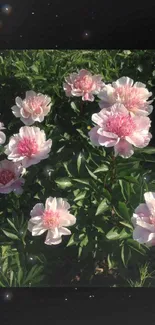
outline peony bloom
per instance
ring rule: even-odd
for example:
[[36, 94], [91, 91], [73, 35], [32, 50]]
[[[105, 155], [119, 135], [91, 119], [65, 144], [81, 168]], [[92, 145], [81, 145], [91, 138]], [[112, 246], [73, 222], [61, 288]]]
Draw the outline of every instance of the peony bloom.
[[9, 141], [8, 145], [5, 146], [5, 154], [9, 155], [8, 156], [8, 159], [13, 161], [14, 162], [20, 161], [22, 165], [22, 166], [26, 168], [30, 166], [38, 163], [42, 160], [48, 158], [49, 154], [52, 144], [52, 140], [50, 139], [46, 141], [46, 136], [44, 131], [37, 127], [33, 127], [25, 126], [20, 128], [19, 133], [12, 136]]
[[44, 118], [49, 112], [51, 108], [51, 98], [46, 95], [44, 95], [40, 93], [37, 94], [33, 91], [27, 91], [26, 93], [26, 97], [23, 101], [20, 97], [16, 97], [15, 101], [16, 105], [11, 108], [13, 113], [15, 116], [20, 118], [22, 122], [26, 125], [31, 125], [35, 123], [36, 121], [41, 122], [45, 119]]
[[88, 71], [84, 69], [83, 69], [78, 72], [80, 73], [73, 73], [69, 76], [65, 78], [66, 83], [63, 84], [63, 89], [65, 90], [66, 94], [67, 97], [74, 96], [78, 97], [82, 96], [82, 100], [85, 101], [94, 101], [94, 96], [92, 95], [98, 94], [101, 90], [103, 88], [104, 84], [101, 79], [102, 79], [102, 76], [98, 75], [94, 75], [94, 76]]
[[50, 245], [54, 245], [58, 244], [62, 242], [62, 235], [70, 235], [71, 231], [66, 228], [66, 227], [74, 225], [76, 222], [76, 217], [69, 213], [68, 208], [69, 210], [70, 206], [65, 200], [61, 198], [58, 198], [48, 197], [45, 203], [45, 208], [44, 205], [40, 203], [35, 205], [31, 211], [30, 216], [31, 214], [31, 218], [28, 223], [28, 229], [31, 233], [32, 231], [32, 236], [38, 236], [42, 234], [47, 231], [47, 235], [46, 237], [45, 244]]
[[20, 163], [15, 163], [11, 161], [5, 160], [1, 161], [0, 162], [0, 193], [4, 193], [3, 194], [9, 193], [13, 191], [18, 194], [20, 194], [23, 192], [22, 185], [23, 185], [25, 181], [21, 176], [23, 174], [24, 170]]
[[140, 148], [147, 146], [152, 136], [149, 132], [149, 127], [150, 129], [151, 122], [149, 118], [145, 116], [131, 116], [126, 108], [121, 104], [116, 104], [111, 107], [103, 109], [97, 114], [92, 114], [92, 121], [97, 124], [89, 133], [90, 138], [93, 144], [99, 146], [99, 145], [107, 147], [114, 147], [115, 156], [119, 155], [125, 158], [127, 158], [134, 154], [133, 146]]
[[138, 206], [134, 212], [133, 216], [131, 219], [132, 222], [134, 227], [133, 235], [133, 239], [137, 241], [141, 244], [145, 244], [148, 246], [154, 246], [155, 244], [155, 193], [151, 192], [147, 192], [144, 194], [145, 202], [147, 203], [143, 203]]
[[147, 102], [148, 98], [153, 94], [146, 89], [146, 85], [140, 82], [136, 82], [134, 85], [134, 81], [128, 77], [123, 77], [112, 83], [105, 86], [98, 96], [101, 100], [99, 103], [100, 108], [104, 108], [109, 107], [116, 103], [120, 103], [124, 105], [128, 110], [131, 114], [142, 115], [146, 115], [144, 116], [150, 115], [153, 109], [153, 106], [151, 106], [152, 100]]
[[[0, 145], [5, 143], [6, 139], [6, 138], [5, 134], [1, 131], [0, 132]], [[1, 130], [5, 129], [4, 124], [0, 122], [0, 130]]]

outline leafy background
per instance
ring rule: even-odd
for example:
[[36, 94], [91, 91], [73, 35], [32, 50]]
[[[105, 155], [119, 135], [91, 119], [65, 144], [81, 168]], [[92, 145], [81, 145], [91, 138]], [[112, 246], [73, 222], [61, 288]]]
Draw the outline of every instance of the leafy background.
[[[23, 194], [19, 197], [13, 193], [6, 195], [0, 195], [0, 287], [8, 287], [86, 285], [117, 286], [154, 286], [155, 248], [149, 249], [133, 240], [132, 235], [133, 230], [131, 222], [132, 213], [139, 203], [144, 201], [143, 196], [145, 191], [155, 191], [155, 144], [154, 111], [150, 116], [152, 121], [151, 132], [153, 136], [149, 146], [142, 150], [137, 150], [131, 158], [126, 160], [119, 157], [115, 160], [111, 149], [106, 149], [93, 147], [87, 135], [92, 125], [91, 114], [99, 111], [97, 98], [93, 103], [82, 103], [80, 98], [67, 99], [62, 87], [65, 76], [80, 69], [85, 68], [95, 74], [101, 74], [106, 83], [114, 81], [122, 76], [128, 76], [137, 81], [144, 82], [155, 98], [155, 52], [151, 50], [76, 50], [59, 51], [55, 50], [39, 50], [11, 51], [1, 51], [0, 60], [0, 106], [1, 120], [6, 126], [7, 143], [11, 134], [18, 133], [19, 128], [23, 125], [21, 121], [13, 116], [11, 109], [17, 96], [24, 98], [26, 91], [31, 89], [51, 96], [53, 104], [50, 114], [46, 117], [43, 123], [36, 125], [45, 130], [47, 137], [53, 140], [52, 149], [48, 160], [43, 161], [37, 165], [29, 167], [25, 177], [26, 181]], [[44, 241], [44, 235], [34, 238], [27, 230], [27, 223], [30, 217], [30, 211], [36, 203], [45, 201], [48, 196], [53, 196], [67, 198], [71, 206], [71, 212], [78, 218], [75, 226], [71, 227], [72, 235], [64, 237], [62, 244], [55, 246], [45, 246]], [[1, 159], [6, 158], [1, 147]]]

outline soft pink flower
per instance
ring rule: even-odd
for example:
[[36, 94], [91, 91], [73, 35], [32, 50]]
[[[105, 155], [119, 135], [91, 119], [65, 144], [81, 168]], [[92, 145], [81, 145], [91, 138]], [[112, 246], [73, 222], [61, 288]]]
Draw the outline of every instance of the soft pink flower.
[[[5, 134], [1, 131], [0, 132], [0, 145], [5, 143], [6, 139], [6, 138]], [[4, 126], [4, 124], [0, 122], [0, 130], [6, 129]]]
[[44, 131], [37, 127], [33, 127], [25, 126], [20, 128], [19, 133], [12, 136], [9, 141], [8, 145], [5, 146], [5, 154], [7, 154], [9, 159], [15, 162], [20, 161], [22, 165], [26, 168], [30, 166], [38, 163], [42, 160], [48, 158], [49, 154], [52, 144], [52, 140], [50, 139], [46, 141], [46, 136]]
[[49, 112], [51, 108], [51, 98], [46, 95], [39, 93], [38, 94], [33, 91], [27, 91], [26, 93], [26, 97], [23, 101], [20, 97], [16, 97], [15, 101], [16, 105], [11, 108], [15, 116], [20, 118], [22, 122], [26, 125], [31, 125], [35, 123], [36, 121], [41, 122], [45, 119], [44, 118]]
[[111, 84], [106, 85], [103, 89], [99, 94], [98, 96], [101, 100], [99, 103], [100, 108], [104, 108], [109, 107], [116, 103], [120, 103], [124, 105], [129, 111], [132, 114], [141, 115], [146, 115], [144, 116], [150, 115], [153, 109], [153, 106], [151, 106], [152, 100], [147, 102], [148, 98], [153, 94], [146, 89], [146, 85], [140, 82], [136, 82], [134, 85], [134, 81], [128, 77], [121, 77], [121, 78]]
[[13, 191], [18, 194], [21, 194], [23, 191], [22, 186], [24, 183], [25, 182], [23, 178], [21, 178], [21, 175], [23, 175], [24, 169], [21, 165], [20, 163], [15, 163], [11, 161], [5, 160], [1, 161], [0, 162], [0, 193], [4, 193], [3, 194], [9, 193]]
[[67, 202], [67, 201], [61, 198], [58, 198], [48, 197], [45, 203], [45, 208], [44, 205], [40, 203], [35, 205], [30, 214], [31, 218], [28, 223], [28, 229], [31, 233], [32, 231], [32, 236], [38, 236], [42, 234], [46, 231], [48, 231], [46, 237], [45, 244], [50, 245], [54, 245], [58, 244], [62, 242], [62, 235], [70, 235], [71, 231], [66, 228], [66, 227], [74, 225], [76, 222], [76, 218], [67, 210], [71, 207], [70, 206]]
[[63, 88], [66, 92], [66, 96], [70, 97], [71, 96], [81, 97], [82, 95], [82, 100], [85, 101], [94, 101], [94, 95], [98, 94], [101, 90], [103, 88], [104, 84], [102, 80], [102, 76], [98, 75], [93, 75], [88, 71], [84, 69], [83, 69], [78, 72], [80, 73], [73, 73], [69, 76], [65, 78], [66, 83], [63, 84]]
[[145, 244], [148, 246], [155, 246], [155, 193], [151, 192], [147, 192], [144, 194], [145, 202], [147, 203], [143, 203], [138, 206], [134, 212], [133, 216], [131, 219], [132, 222], [134, 227], [133, 235], [133, 239], [137, 241], [141, 244]]
[[152, 136], [149, 132], [149, 127], [150, 129], [151, 122], [149, 118], [145, 116], [137, 116], [135, 115], [131, 116], [126, 108], [121, 104], [116, 104], [111, 107], [103, 109], [97, 114], [96, 113], [92, 115], [92, 121], [97, 124], [89, 133], [90, 139], [94, 145], [99, 145], [107, 147], [113, 147], [114, 145], [115, 156], [118, 155], [122, 156], [123, 158], [127, 158], [134, 154], [133, 146], [140, 148], [146, 147], [150, 141]]

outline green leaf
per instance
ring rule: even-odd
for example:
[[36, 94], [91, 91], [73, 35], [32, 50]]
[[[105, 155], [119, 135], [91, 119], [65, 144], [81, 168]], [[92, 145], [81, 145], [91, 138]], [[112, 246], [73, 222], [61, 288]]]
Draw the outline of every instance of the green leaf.
[[3, 233], [8, 237], [15, 240], [20, 240], [20, 238], [16, 235], [7, 231], [3, 229], [2, 228]]
[[95, 226], [95, 227], [98, 231], [100, 233], [105, 233], [103, 229], [101, 227]]
[[120, 224], [121, 224], [133, 230], [133, 226], [132, 225], [125, 222], [121, 222], [120, 220]]
[[107, 189], [103, 188], [102, 189], [101, 188], [102, 192], [107, 200], [110, 201], [111, 201], [112, 198], [110, 193]]
[[121, 217], [123, 217], [125, 220], [130, 221], [131, 219], [129, 214], [129, 210], [124, 202], [119, 202], [118, 205], [119, 210]]
[[95, 215], [97, 216], [97, 215], [101, 214], [105, 211], [108, 210], [109, 206], [107, 203], [107, 200], [105, 199], [103, 200], [102, 200], [98, 207]]
[[80, 192], [76, 197], [74, 200], [75, 202], [83, 199], [86, 197], [87, 191], [82, 191], [84, 192]]
[[81, 153], [79, 153], [77, 160], [77, 165], [78, 172], [79, 174], [80, 170], [82, 159], [83, 157]]
[[88, 243], [88, 237], [89, 236], [85, 235], [84, 239], [81, 241], [80, 246], [83, 247], [87, 245]]
[[94, 173], [90, 171], [90, 170], [87, 166], [86, 164], [85, 166], [89, 174], [93, 179], [97, 180], [97, 176], [95, 175], [94, 174]]
[[109, 170], [108, 166], [104, 164], [102, 165], [95, 170], [94, 173], [105, 172]]
[[110, 240], [118, 240], [120, 238], [120, 234], [118, 233], [118, 229], [115, 227], [113, 228], [106, 234], [106, 238]]
[[127, 232], [126, 231], [123, 227], [123, 229], [120, 233], [119, 230], [119, 229], [115, 227], [113, 228], [107, 233], [106, 238], [110, 240], [119, 240], [127, 238], [131, 236], [131, 234]]
[[55, 181], [59, 188], [64, 189], [68, 188], [72, 186], [72, 182], [71, 182], [70, 178], [64, 178], [66, 177], [62, 178], [59, 178], [55, 180]]
[[134, 148], [136, 149], [135, 152], [138, 152], [148, 154], [155, 154], [155, 147], [148, 147], [146, 148], [140, 148], [142, 149], [138, 148]]
[[34, 265], [30, 271], [29, 272], [24, 282], [24, 284], [30, 282], [34, 279], [35, 279], [36, 276], [41, 275], [41, 270], [42, 272], [43, 268], [42, 266]]
[[126, 180], [131, 183], [138, 183], [138, 181], [135, 177], [129, 176], [124, 176], [123, 179]]
[[143, 248], [145, 247], [141, 245], [136, 241], [132, 239], [127, 239], [126, 243], [130, 248], [143, 255], [147, 254], [146, 253], [146, 248]]
[[75, 103], [73, 102], [71, 102], [71, 106], [73, 110], [77, 113], [79, 113], [79, 111]]
[[129, 247], [125, 245], [123, 245], [121, 249], [121, 258], [123, 263], [126, 268], [131, 257], [131, 251]]
[[84, 184], [89, 185], [90, 185], [89, 179], [73, 179], [73, 181]]

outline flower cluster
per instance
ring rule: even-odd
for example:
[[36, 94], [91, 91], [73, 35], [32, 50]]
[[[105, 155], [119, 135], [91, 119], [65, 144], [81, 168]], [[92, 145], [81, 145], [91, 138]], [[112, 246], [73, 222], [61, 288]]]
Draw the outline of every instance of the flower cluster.
[[[0, 194], [7, 194], [13, 191], [17, 194], [22, 194], [25, 181], [22, 176], [23, 176], [27, 168], [40, 162], [40, 161], [48, 158], [52, 145], [52, 140], [50, 139], [46, 140], [46, 133], [38, 127], [34, 126], [29, 126], [37, 122], [42, 122], [45, 116], [50, 112], [51, 106], [51, 98], [42, 94], [38, 94], [33, 91], [26, 91], [26, 97], [23, 101], [20, 97], [15, 98], [16, 105], [12, 107], [12, 111], [15, 116], [20, 118], [20, 120], [26, 125], [19, 129], [19, 133], [15, 134], [11, 136], [7, 145], [5, 145], [4, 152], [8, 158], [0, 162]], [[45, 244], [50, 245], [59, 244], [62, 240], [62, 235], [70, 235], [71, 231], [67, 227], [75, 224], [76, 218], [68, 211], [70, 207], [69, 203], [61, 198], [54, 198], [50, 197], [46, 200], [45, 207], [40, 203], [35, 205], [30, 213], [31, 217], [30, 221], [28, 223], [28, 229], [32, 232], [32, 236], [37, 236], [42, 234], [46, 231], [48, 231]], [[6, 140], [6, 135], [0, 130], [0, 144], [3, 144]], [[5, 129], [2, 122], [0, 124], [0, 129]]]
[[92, 115], [92, 121], [98, 124], [90, 130], [89, 137], [93, 144], [98, 146], [113, 147], [115, 156], [119, 155], [124, 158], [128, 158], [134, 154], [134, 147], [143, 148], [148, 145], [152, 137], [151, 133], [149, 131], [152, 122], [148, 116], [152, 111], [153, 107], [150, 105], [153, 101], [147, 101], [152, 94], [148, 91], [143, 83], [137, 82], [134, 84], [133, 80], [128, 77], [122, 77], [115, 82], [104, 86], [102, 90], [97, 96], [102, 100], [98, 103], [101, 109], [99, 113]]
[[[123, 77], [112, 83], [107, 85], [103, 82], [101, 75], [92, 75], [89, 71], [82, 69], [77, 73], [73, 73], [65, 78], [65, 82], [63, 86], [66, 96], [70, 97], [74, 96], [81, 97], [83, 101], [93, 102], [96, 94], [100, 100], [99, 105], [100, 111], [92, 115], [92, 120], [96, 125], [92, 128], [88, 134], [92, 143], [97, 146], [114, 147], [114, 154], [126, 158], [131, 157], [134, 153], [134, 147], [143, 148], [149, 144], [152, 136], [149, 130], [151, 125], [151, 121], [148, 115], [151, 114], [153, 108], [150, 104], [153, 102], [148, 98], [153, 94], [148, 91], [143, 83], [135, 82], [128, 77]], [[13, 191], [17, 194], [22, 194], [25, 181], [23, 177], [26, 169], [49, 157], [52, 145], [52, 139], [46, 139], [46, 133], [38, 127], [31, 125], [37, 122], [41, 123], [50, 111], [52, 104], [50, 97], [33, 91], [27, 91], [24, 100], [17, 96], [15, 100], [15, 105], [11, 108], [14, 115], [22, 121], [25, 125], [20, 128], [18, 133], [11, 136], [7, 145], [5, 145], [4, 152], [8, 157], [0, 162], [0, 193], [5, 194], [9, 193]], [[45, 206], [41, 203], [36, 204], [30, 212], [31, 217], [28, 223], [28, 229], [32, 234], [32, 236], [39, 236], [46, 232], [45, 244], [50, 245], [55, 245], [61, 243], [63, 235], [70, 235], [71, 231], [67, 227], [74, 225], [76, 222], [76, 217], [69, 212], [70, 206], [66, 199], [50, 197], [46, 199]], [[149, 192], [144, 195], [146, 203], [140, 204], [135, 211], [131, 220], [134, 227], [133, 238], [140, 243], [145, 243], [150, 246], [155, 245], [155, 193]], [[4, 144], [6, 140], [5, 134], [0, 131], [0, 144]], [[3, 123], [0, 123], [0, 130], [5, 129]]]

